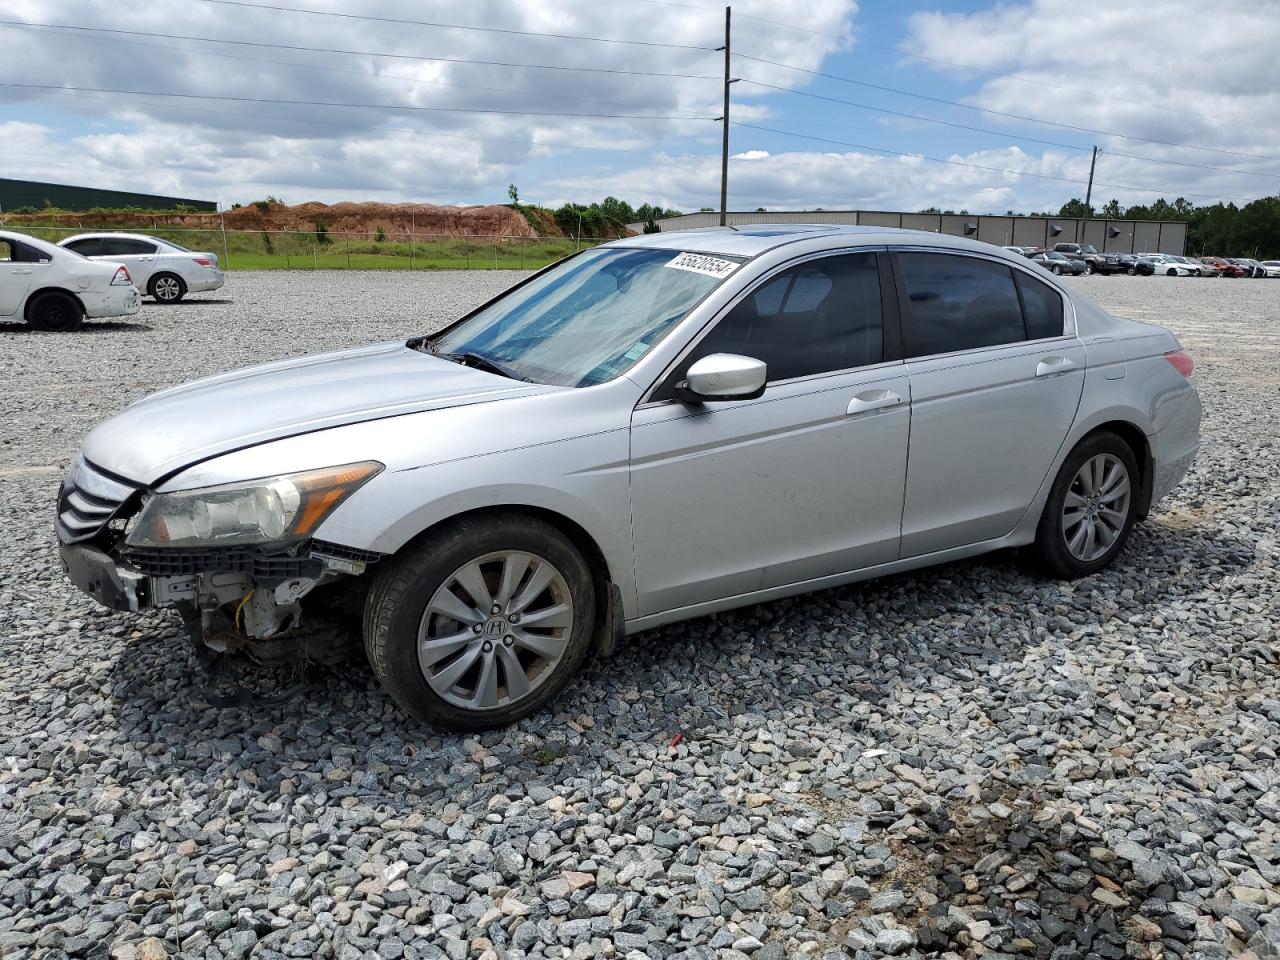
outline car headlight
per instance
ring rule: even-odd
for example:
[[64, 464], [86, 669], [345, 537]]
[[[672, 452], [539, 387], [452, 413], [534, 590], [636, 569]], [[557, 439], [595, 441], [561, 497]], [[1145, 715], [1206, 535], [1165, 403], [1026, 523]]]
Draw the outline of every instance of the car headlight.
[[385, 468], [375, 460], [237, 483], [150, 496], [126, 540], [131, 547], [155, 547], [226, 546], [285, 542], [303, 539], [311, 535], [323, 520], [344, 500]]

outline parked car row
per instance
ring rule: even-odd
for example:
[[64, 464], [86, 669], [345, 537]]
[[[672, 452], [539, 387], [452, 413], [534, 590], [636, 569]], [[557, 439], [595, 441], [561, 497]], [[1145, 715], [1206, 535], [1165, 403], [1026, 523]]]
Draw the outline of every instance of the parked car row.
[[1035, 246], [1004, 246], [1003, 249], [1023, 255], [1056, 275], [1109, 274], [1123, 273], [1130, 275], [1249, 277], [1280, 277], [1280, 260], [1259, 261], [1245, 258], [1227, 258], [1208, 256], [1197, 259], [1184, 256], [1151, 252], [1131, 254], [1127, 253], [1099, 252], [1092, 244], [1058, 243], [1052, 249]]
[[87, 234], [71, 237], [55, 244], [20, 233], [0, 230], [0, 318], [23, 319], [32, 329], [44, 331], [71, 331], [79, 328], [84, 320], [132, 316], [139, 311], [143, 291], [161, 303], [176, 303], [189, 292], [216, 290], [226, 282], [214, 254], [193, 252], [157, 238], [126, 234]]

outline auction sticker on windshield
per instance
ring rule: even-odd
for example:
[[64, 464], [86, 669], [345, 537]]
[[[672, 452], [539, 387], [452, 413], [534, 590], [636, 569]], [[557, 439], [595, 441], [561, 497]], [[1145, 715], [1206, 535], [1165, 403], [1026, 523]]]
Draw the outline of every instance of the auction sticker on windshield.
[[695, 253], [683, 252], [665, 264], [665, 267], [689, 271], [722, 279], [732, 274], [740, 265], [733, 261]]

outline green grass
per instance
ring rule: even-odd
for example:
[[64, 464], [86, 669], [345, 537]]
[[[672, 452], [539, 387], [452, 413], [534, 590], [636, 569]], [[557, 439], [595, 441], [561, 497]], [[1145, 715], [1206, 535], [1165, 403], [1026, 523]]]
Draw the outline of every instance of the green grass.
[[[152, 231], [137, 229], [125, 232], [146, 233], [181, 244], [189, 249], [215, 252], [224, 270], [327, 269], [537, 269], [599, 241], [583, 239], [579, 244], [568, 238], [517, 238], [455, 237], [423, 238], [411, 243], [403, 239], [388, 239], [377, 243], [371, 234], [352, 236], [331, 232], [327, 242], [321, 242], [313, 232], [264, 233], [255, 231], [227, 232], [225, 239], [220, 231], [168, 229], [162, 228]], [[65, 226], [44, 227], [25, 224], [15, 225], [18, 230], [54, 242], [87, 230]]]

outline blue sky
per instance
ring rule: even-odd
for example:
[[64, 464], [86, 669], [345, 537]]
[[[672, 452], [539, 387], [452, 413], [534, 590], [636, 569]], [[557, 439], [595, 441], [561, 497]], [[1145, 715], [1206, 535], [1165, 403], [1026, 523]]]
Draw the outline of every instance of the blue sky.
[[[99, 0], [10, 0], [1, 19], [45, 26], [0, 25], [8, 53], [0, 74], [0, 89], [0, 175], [245, 202], [271, 193], [289, 202], [376, 199], [468, 204], [504, 201], [511, 181], [526, 199], [550, 204], [613, 195], [690, 210], [717, 204], [719, 184], [720, 53], [644, 43], [711, 48], [721, 41], [724, 8], [709, 0], [477, 0], [432, 4], [328, 0], [160, 0], [132, 7]], [[733, 110], [731, 137], [730, 207], [919, 209], [929, 206], [987, 212], [1051, 210], [1084, 191], [1091, 145], [1101, 146], [1094, 203], [1117, 197], [1126, 205], [1182, 195], [1197, 203], [1249, 199], [1280, 191], [1280, 78], [1273, 50], [1280, 48], [1280, 21], [1243, 2], [1220, 2], [1208, 18], [1201, 4], [1166, 0], [1158, 16], [1140, 5], [1091, 7], [1088, 16], [1059, 0], [874, 2], [849, 0], [745, 0], [735, 5]], [[636, 43], [580, 41], [493, 31], [575, 34]], [[297, 104], [299, 100], [386, 105], [381, 109]], [[489, 30], [448, 29], [387, 19], [443, 22]], [[542, 69], [551, 66], [633, 71], [628, 74]], [[709, 79], [654, 78], [643, 73], [680, 73]], [[627, 116], [536, 116], [546, 112]], [[144, 92], [208, 97], [147, 97]]]

